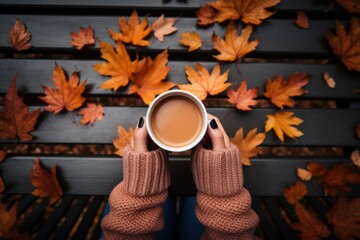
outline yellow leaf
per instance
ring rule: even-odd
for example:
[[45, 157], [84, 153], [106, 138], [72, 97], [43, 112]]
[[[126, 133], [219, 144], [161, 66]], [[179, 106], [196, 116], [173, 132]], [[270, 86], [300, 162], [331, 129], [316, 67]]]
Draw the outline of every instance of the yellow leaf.
[[118, 129], [117, 130], [118, 134], [118, 138], [113, 138], [113, 144], [117, 149], [117, 151], [115, 153], [120, 156], [123, 156], [123, 148], [131, 143], [131, 139], [133, 136], [134, 132], [134, 128], [131, 127], [130, 126], [128, 131], [126, 131], [126, 129], [120, 125], [118, 125]]
[[303, 122], [303, 120], [297, 117], [293, 117], [294, 112], [276, 112], [273, 116], [272, 114], [266, 115], [267, 119], [265, 125], [265, 132], [269, 132], [273, 128], [278, 138], [283, 142], [284, 142], [284, 133], [289, 137], [294, 139], [303, 135], [303, 133], [294, 127], [291, 125], [293, 125], [297, 126]]
[[179, 42], [183, 44], [184, 45], [189, 47], [188, 52], [190, 52], [199, 49], [202, 45], [202, 40], [200, 35], [196, 32], [185, 32], [181, 34], [180, 33], [180, 37]]

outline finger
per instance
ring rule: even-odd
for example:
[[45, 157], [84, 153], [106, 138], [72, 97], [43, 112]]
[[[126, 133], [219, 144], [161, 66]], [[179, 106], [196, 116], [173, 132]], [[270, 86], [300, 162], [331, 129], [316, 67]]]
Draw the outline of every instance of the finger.
[[214, 118], [212, 119], [211, 119], [208, 125], [207, 132], [207, 133], [211, 140], [212, 145], [212, 149], [213, 151], [217, 151], [222, 150], [226, 148], [223, 132], [221, 130], [218, 126], [218, 124], [215, 118]]
[[230, 146], [230, 139], [225, 130], [219, 119], [215, 116], [211, 114], [208, 113], [208, 119], [210, 120], [215, 119], [218, 126], [218, 127], [223, 134], [224, 141], [226, 148], [229, 148]]
[[137, 152], [141, 153], [148, 152], [147, 143], [147, 138], [148, 134], [146, 128], [145, 118], [144, 117], [140, 117], [138, 124], [134, 132], [134, 139], [133, 137], [134, 145], [134, 151]]

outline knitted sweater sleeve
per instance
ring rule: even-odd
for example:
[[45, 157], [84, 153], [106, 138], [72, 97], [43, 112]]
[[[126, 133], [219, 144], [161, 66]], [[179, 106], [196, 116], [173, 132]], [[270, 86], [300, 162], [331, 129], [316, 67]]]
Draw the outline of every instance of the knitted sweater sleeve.
[[115, 239], [119, 240], [124, 239], [128, 240], [135, 239], [156, 239], [156, 233], [163, 228], [163, 221], [162, 204], [166, 199], [170, 182], [168, 166], [168, 159], [165, 151], [159, 149], [145, 153], [136, 153], [129, 146], [124, 149], [123, 166], [124, 177], [122, 182], [113, 189], [109, 197], [110, 210], [109, 214], [105, 216], [101, 223], [106, 240], [110, 240]]
[[239, 150], [235, 145], [231, 144], [230, 148], [215, 152], [202, 148], [197, 149], [194, 153], [192, 159], [192, 167], [195, 184], [198, 190], [197, 199], [196, 214], [200, 222], [204, 224], [205, 229], [202, 235], [202, 239], [232, 240], [239, 239], [258, 239], [254, 235], [255, 229], [259, 221], [257, 214], [251, 208], [251, 197], [249, 193], [243, 186], [243, 176]]

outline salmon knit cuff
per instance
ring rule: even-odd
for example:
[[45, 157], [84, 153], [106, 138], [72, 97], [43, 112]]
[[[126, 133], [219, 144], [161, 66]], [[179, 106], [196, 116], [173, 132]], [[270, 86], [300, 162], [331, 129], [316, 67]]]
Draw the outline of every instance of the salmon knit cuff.
[[195, 150], [192, 157], [192, 170], [195, 183], [197, 190], [208, 195], [219, 196], [229, 196], [238, 193], [242, 189], [243, 183], [243, 177], [242, 166], [240, 158], [240, 154], [237, 146], [231, 143], [230, 148], [219, 151], [208, 150], [201, 147]]
[[170, 184], [170, 180], [168, 162], [168, 158], [167, 153], [163, 150], [159, 148], [155, 150], [144, 153], [140, 153], [136, 152], [129, 146], [124, 148], [123, 163], [123, 181], [128, 192], [133, 195], [138, 196], [144, 196], [156, 194], [164, 191], [168, 188]]

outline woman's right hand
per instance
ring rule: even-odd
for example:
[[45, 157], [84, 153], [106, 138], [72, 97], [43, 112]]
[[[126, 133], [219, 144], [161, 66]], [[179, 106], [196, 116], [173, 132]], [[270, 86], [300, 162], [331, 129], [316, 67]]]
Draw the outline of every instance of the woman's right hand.
[[206, 134], [204, 139], [203, 144], [205, 148], [208, 148], [214, 151], [219, 151], [230, 147], [230, 140], [223, 127], [220, 121], [216, 116], [209, 114], [208, 115], [209, 123], [208, 125]]

